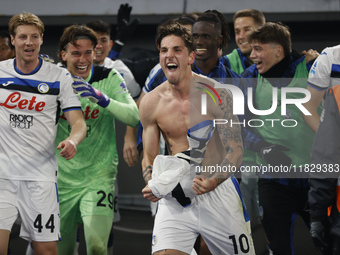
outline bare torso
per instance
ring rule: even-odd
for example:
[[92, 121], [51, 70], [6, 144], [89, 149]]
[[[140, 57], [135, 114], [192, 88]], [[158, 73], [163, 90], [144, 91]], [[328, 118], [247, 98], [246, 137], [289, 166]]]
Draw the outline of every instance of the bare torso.
[[157, 92], [158, 102], [156, 107], [153, 111], [155, 115], [156, 122], [164, 137], [168, 151], [170, 155], [174, 155], [177, 153], [188, 149], [189, 145], [187, 139], [187, 132], [190, 126], [190, 95], [186, 95], [182, 97], [178, 95], [174, 95], [174, 91], [169, 89], [167, 83], [159, 87], [159, 91], [154, 91]]

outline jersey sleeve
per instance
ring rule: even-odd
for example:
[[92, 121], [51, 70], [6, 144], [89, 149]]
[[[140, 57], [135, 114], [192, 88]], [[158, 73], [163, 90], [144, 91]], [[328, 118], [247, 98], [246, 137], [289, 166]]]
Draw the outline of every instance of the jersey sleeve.
[[330, 86], [331, 68], [331, 56], [326, 47], [319, 56], [314, 62], [313, 66], [309, 72], [308, 83], [308, 85], [318, 90], [325, 90]]
[[137, 106], [135, 102], [128, 91], [124, 80], [120, 74], [114, 69], [112, 69], [109, 74], [108, 78], [108, 82], [110, 85], [110, 91], [106, 94], [111, 98], [110, 103], [106, 109], [111, 112], [117, 120], [132, 127], [137, 127], [139, 122], [139, 115]]
[[60, 102], [60, 106], [64, 113], [65, 112], [72, 110], [81, 110], [81, 104], [78, 95], [74, 92], [72, 87], [73, 79], [71, 78], [71, 74], [65, 69], [57, 67], [59, 68], [61, 73], [60, 76], [60, 93], [58, 97], [58, 101]]

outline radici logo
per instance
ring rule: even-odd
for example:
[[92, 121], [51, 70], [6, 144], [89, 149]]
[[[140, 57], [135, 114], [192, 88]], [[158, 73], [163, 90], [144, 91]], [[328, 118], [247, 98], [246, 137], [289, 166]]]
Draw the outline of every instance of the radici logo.
[[11, 114], [10, 114], [10, 124], [12, 128], [26, 129], [30, 129], [33, 125], [33, 121], [34, 119], [32, 115]]
[[[290, 87], [281, 88], [281, 96], [280, 100], [281, 114], [283, 116], [287, 116], [287, 105], [294, 105], [305, 115], [311, 115], [311, 113], [302, 105], [310, 100], [311, 96], [310, 92], [306, 88]], [[231, 93], [233, 97], [233, 115], [241, 116], [245, 114], [245, 97], [241, 89], [236, 86], [218, 83], [216, 83], [215, 88], [219, 88], [228, 89]], [[270, 108], [265, 110], [259, 110], [254, 107], [253, 96], [253, 89], [249, 87], [247, 90], [247, 106], [250, 112], [256, 116], [267, 116], [275, 112], [278, 106], [278, 89], [275, 87], [272, 88], [272, 104]], [[233, 123], [232, 120], [222, 119], [214, 119], [214, 127], [218, 124], [243, 125], [244, 127], [247, 125], [251, 127], [262, 127], [265, 122], [261, 119], [251, 119], [247, 121]], [[279, 122], [284, 127], [294, 127], [298, 125], [298, 121], [290, 118], [286, 118], [282, 120], [278, 119], [265, 119], [265, 121], [271, 123], [271, 126], [274, 127], [274, 123]], [[201, 95], [201, 114], [206, 116], [207, 112], [207, 94], [213, 99], [216, 106], [217, 104], [211, 92], [203, 88], [199, 88], [207, 93]], [[287, 98], [287, 93], [297, 93], [305, 95], [301, 98]], [[206, 86], [217, 96], [222, 106], [221, 100], [216, 90], [212, 87], [206, 84], [199, 83]]]

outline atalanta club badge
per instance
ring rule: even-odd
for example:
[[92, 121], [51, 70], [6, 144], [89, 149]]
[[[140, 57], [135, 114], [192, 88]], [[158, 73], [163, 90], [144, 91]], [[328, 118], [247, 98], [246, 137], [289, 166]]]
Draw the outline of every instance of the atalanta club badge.
[[158, 237], [155, 235], [153, 235], [152, 238], [152, 246], [155, 246], [158, 240]]
[[48, 92], [49, 90], [49, 86], [45, 83], [40, 83], [37, 88], [38, 88], [39, 92], [44, 94]]

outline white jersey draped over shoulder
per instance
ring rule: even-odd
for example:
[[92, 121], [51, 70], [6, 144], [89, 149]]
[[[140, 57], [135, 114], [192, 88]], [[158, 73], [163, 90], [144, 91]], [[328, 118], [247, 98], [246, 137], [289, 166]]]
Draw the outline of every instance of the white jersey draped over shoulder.
[[81, 110], [79, 98], [73, 91], [72, 86], [73, 81], [70, 74], [66, 69], [57, 67], [56, 65], [40, 60], [38, 67], [29, 74], [24, 74], [16, 68], [16, 60], [12, 59], [0, 62], [0, 178], [18, 180], [49, 181], [56, 182], [58, 167], [55, 149], [55, 140], [59, 117], [61, 108], [64, 112], [71, 110]]
[[332, 47], [328, 47], [323, 50], [319, 56], [315, 61], [309, 73], [308, 82], [309, 86], [311, 86], [318, 90], [325, 90], [340, 84], [340, 45]]

